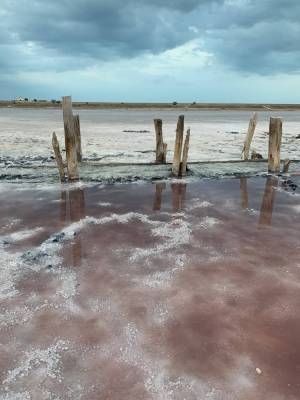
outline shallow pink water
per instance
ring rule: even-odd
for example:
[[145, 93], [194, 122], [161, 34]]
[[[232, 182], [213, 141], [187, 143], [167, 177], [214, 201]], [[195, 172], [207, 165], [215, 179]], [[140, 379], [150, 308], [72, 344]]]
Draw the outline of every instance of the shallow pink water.
[[118, 185], [112, 186], [77, 186], [70, 188], [6, 185], [0, 194], [1, 208], [0, 252], [2, 271], [0, 278], [0, 395], [4, 399], [202, 399], [224, 400], [281, 399], [293, 400], [300, 398], [300, 324], [298, 313], [300, 302], [300, 243], [299, 239], [300, 199], [298, 192], [274, 178], [205, 180], [190, 184], [170, 183]]

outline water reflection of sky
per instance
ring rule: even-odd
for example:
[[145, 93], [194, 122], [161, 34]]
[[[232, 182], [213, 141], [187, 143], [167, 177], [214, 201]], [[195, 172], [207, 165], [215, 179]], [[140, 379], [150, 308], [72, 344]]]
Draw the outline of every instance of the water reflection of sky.
[[[297, 314], [299, 307], [299, 245], [300, 199], [298, 191], [299, 178], [286, 181], [279, 177], [241, 179], [205, 180], [191, 183], [165, 182], [117, 185], [20, 185], [4, 183], [0, 196], [0, 259], [2, 267], [0, 279], [1, 314], [0, 319], [1, 355], [0, 359], [1, 395], [10, 398], [62, 398], [103, 399], [211, 398], [215, 400], [263, 398], [265, 394], [290, 400], [296, 398], [298, 392], [299, 340], [300, 326]], [[259, 377], [256, 368], [263, 372]]]

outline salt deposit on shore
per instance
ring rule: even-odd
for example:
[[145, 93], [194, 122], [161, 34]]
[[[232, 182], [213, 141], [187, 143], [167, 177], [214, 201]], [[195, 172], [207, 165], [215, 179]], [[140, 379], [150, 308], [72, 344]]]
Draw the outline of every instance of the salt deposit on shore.
[[[213, 161], [240, 159], [245, 136], [252, 111], [194, 110], [145, 110], [79, 110], [82, 131], [83, 151], [84, 158], [104, 163], [121, 162], [133, 163], [140, 162], [150, 162], [154, 161], [155, 137], [153, 122], [153, 118], [161, 118], [163, 122], [164, 137], [168, 145], [168, 152], [167, 159], [172, 161], [175, 136], [176, 123], [179, 114], [184, 114], [186, 126], [191, 128], [191, 142], [189, 156], [190, 161]], [[6, 165], [13, 164], [18, 160], [25, 166], [44, 163], [52, 155], [51, 136], [54, 130], [60, 139], [63, 148], [63, 134], [62, 111], [57, 109], [10, 109], [0, 108], [0, 123], [1, 127], [0, 138], [1, 143], [0, 154], [0, 164]], [[288, 157], [292, 159], [300, 159], [299, 140], [295, 138], [300, 134], [300, 113], [292, 111], [259, 111], [258, 116], [258, 124], [253, 143], [253, 148], [260, 153], [266, 155], [268, 139], [267, 133], [270, 116], [276, 116], [280, 115], [283, 119], [283, 134], [282, 157]], [[127, 133], [123, 130], [134, 130], [135, 132]], [[145, 129], [147, 133], [138, 133]]]

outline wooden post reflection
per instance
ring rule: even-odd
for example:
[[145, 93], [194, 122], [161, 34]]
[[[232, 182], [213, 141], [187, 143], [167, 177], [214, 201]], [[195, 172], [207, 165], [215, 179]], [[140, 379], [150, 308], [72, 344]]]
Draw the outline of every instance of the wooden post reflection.
[[182, 210], [184, 208], [186, 195], [186, 186], [188, 185], [181, 183], [173, 183], [175, 184], [171, 184], [172, 194], [172, 200], [173, 212], [178, 212]]
[[61, 192], [60, 209], [60, 221], [63, 223], [67, 221], [67, 194], [66, 190], [62, 190]]
[[153, 206], [153, 211], [160, 211], [161, 209], [162, 197], [162, 193], [166, 188], [166, 184], [164, 183], [156, 183], [155, 188], [155, 194]]
[[80, 189], [71, 190], [69, 193], [70, 218], [70, 221], [73, 222], [79, 221], [81, 219], [85, 216], [85, 202], [84, 189], [80, 188]]
[[278, 179], [272, 176], [271, 176], [267, 178], [263, 197], [261, 206], [259, 222], [259, 226], [270, 226], [272, 223], [272, 217], [274, 204], [276, 193], [276, 189], [278, 185]]
[[[71, 190], [69, 193], [70, 218], [71, 222], [76, 222], [84, 218], [85, 214], [85, 202], [84, 189], [80, 188], [80, 189]], [[82, 258], [82, 244], [81, 235], [79, 234], [75, 239], [72, 247], [73, 259], [73, 266], [80, 266]]]
[[240, 180], [241, 201], [241, 205], [242, 209], [248, 209], [249, 202], [248, 198], [248, 194], [247, 179], [246, 177], [241, 177]]
[[[65, 190], [61, 192], [61, 198], [60, 215], [61, 221], [66, 223], [69, 222], [73, 223], [78, 221], [85, 217], [85, 198], [84, 189], [79, 188], [66, 191]], [[80, 234], [74, 238], [74, 242], [72, 246], [73, 265], [77, 266], [81, 265], [82, 251], [82, 244]]]

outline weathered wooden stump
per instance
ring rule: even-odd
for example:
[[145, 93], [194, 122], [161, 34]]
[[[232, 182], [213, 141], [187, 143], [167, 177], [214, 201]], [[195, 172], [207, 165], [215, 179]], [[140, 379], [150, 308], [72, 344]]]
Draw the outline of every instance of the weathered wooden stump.
[[64, 122], [65, 140], [66, 156], [67, 160], [68, 178], [71, 181], [78, 180], [79, 178], [78, 166], [76, 146], [76, 139], [74, 121], [74, 117], [72, 111], [72, 103], [71, 96], [64, 96], [62, 98], [63, 118]]
[[259, 153], [257, 153], [257, 152], [253, 150], [251, 154], [251, 160], [263, 160], [263, 156]]
[[80, 162], [82, 161], [82, 152], [81, 139], [80, 120], [79, 115], [75, 115], [74, 117], [74, 121], [75, 137], [76, 145], [77, 161]]
[[66, 181], [65, 180], [65, 176], [64, 165], [62, 157], [60, 150], [59, 143], [55, 132], [53, 132], [52, 140], [52, 144], [54, 152], [57, 165], [61, 181], [62, 182]]
[[168, 146], [167, 143], [163, 143], [163, 147], [164, 157], [164, 163], [166, 163], [167, 157], [167, 150]]
[[244, 160], [248, 160], [249, 158], [249, 156], [250, 148], [253, 137], [257, 123], [258, 116], [257, 113], [254, 113], [249, 122], [249, 124], [246, 138], [244, 144], [243, 150], [242, 152], [242, 156]]
[[274, 118], [270, 117], [269, 136], [269, 140], [268, 163], [268, 171], [272, 173], [280, 173], [280, 154], [282, 135], [282, 118]]
[[180, 171], [180, 175], [185, 177], [187, 169], [187, 164], [189, 147], [190, 133], [190, 129], [188, 129], [186, 135], [183, 150], [181, 166]]
[[291, 161], [289, 159], [285, 159], [284, 162], [283, 170], [283, 174], [288, 174], [289, 168]]
[[154, 119], [154, 123], [156, 135], [156, 163], [161, 164], [166, 162], [165, 151], [165, 145], [163, 141], [162, 121], [161, 119]]
[[184, 129], [184, 116], [180, 115], [178, 119], [176, 133], [175, 145], [174, 152], [173, 163], [172, 168], [172, 172], [174, 176], [179, 176], [180, 172], [180, 168], [182, 152], [183, 139]]

